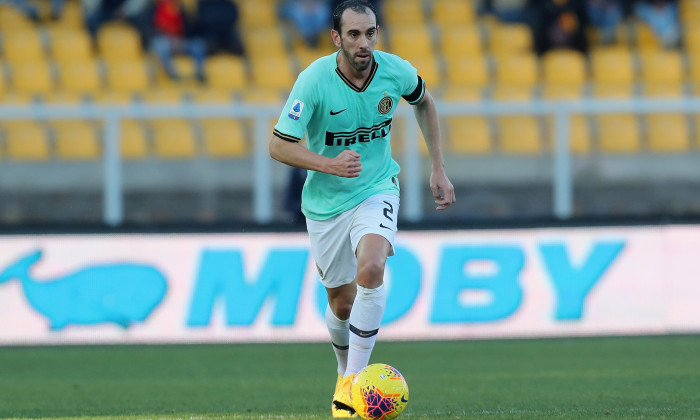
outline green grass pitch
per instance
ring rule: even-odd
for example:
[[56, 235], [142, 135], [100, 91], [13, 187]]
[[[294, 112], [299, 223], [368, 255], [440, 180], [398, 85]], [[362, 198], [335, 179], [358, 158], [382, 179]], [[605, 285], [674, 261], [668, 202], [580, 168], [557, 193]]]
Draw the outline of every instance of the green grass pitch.
[[[330, 399], [335, 380], [335, 361], [330, 344], [232, 344], [228, 345], [0, 347], [0, 418], [197, 419], [330, 419]], [[404, 374], [410, 387], [410, 403], [400, 418], [437, 419], [700, 419], [700, 336], [663, 336], [659, 337], [628, 337], [428, 342], [378, 342], [371, 361], [392, 364]]]

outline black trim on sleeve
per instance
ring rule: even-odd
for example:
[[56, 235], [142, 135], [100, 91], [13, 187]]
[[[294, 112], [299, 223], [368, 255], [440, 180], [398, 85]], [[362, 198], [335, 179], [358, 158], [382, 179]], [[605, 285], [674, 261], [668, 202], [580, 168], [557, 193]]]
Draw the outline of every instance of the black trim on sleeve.
[[416, 87], [413, 92], [407, 95], [401, 95], [408, 103], [412, 105], [416, 103], [422, 99], [425, 90], [425, 86], [423, 81], [421, 77], [417, 75], [418, 82]]
[[295, 143], [299, 143], [301, 140], [300, 138], [296, 138], [296, 137], [284, 134], [280, 132], [276, 129], [274, 129], [273, 132], [274, 135], [286, 141]]

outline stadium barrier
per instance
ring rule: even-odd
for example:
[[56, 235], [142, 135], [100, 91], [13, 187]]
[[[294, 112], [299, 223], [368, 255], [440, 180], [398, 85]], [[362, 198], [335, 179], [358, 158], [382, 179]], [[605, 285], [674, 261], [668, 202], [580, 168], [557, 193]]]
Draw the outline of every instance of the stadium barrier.
[[[96, 235], [10, 235], [0, 239], [0, 345], [98, 343], [144, 343], [328, 341], [323, 316], [327, 299], [310, 253], [307, 235], [300, 233], [278, 234], [196, 234], [166, 235], [124, 234]], [[700, 333], [700, 317], [697, 251], [700, 247], [700, 226], [673, 225], [649, 227], [561, 228], [479, 231], [398, 232], [395, 256], [389, 257], [385, 279], [388, 286], [388, 300], [380, 335], [383, 340], [428, 340], [530, 337]]]
[[[184, 103], [179, 105], [132, 104], [128, 105], [61, 105], [37, 104], [18, 106], [0, 106], [0, 120], [26, 119], [49, 120], [74, 119], [92, 119], [104, 121], [103, 173], [103, 221], [110, 226], [119, 226], [123, 221], [123, 183], [122, 163], [119, 154], [120, 123], [123, 119], [184, 118], [246, 118], [254, 120], [251, 189], [253, 200], [253, 220], [264, 225], [272, 221], [274, 203], [272, 178], [270, 174], [271, 162], [267, 150], [270, 131], [269, 120], [279, 115], [281, 105], [242, 104], [214, 105]], [[659, 112], [682, 113], [700, 113], [700, 98], [658, 99], [634, 99], [626, 100], [590, 99], [570, 101], [483, 102], [465, 103], [437, 103], [441, 117], [472, 115], [521, 115], [552, 116], [555, 121], [554, 149], [551, 154], [552, 168], [551, 178], [553, 197], [552, 214], [561, 220], [572, 217], [573, 202], [572, 159], [569, 142], [572, 114], [654, 113]], [[402, 153], [402, 217], [411, 222], [420, 221], [423, 216], [422, 208], [424, 187], [422, 161], [418, 144], [418, 129], [409, 106], [402, 104], [394, 113], [404, 126], [405, 146]]]

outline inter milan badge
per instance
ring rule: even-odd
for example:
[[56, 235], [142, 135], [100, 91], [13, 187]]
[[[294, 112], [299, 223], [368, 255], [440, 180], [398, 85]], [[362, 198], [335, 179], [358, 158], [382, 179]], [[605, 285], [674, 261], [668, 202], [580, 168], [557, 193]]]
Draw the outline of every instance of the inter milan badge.
[[387, 96], [384, 96], [379, 102], [378, 106], [378, 110], [382, 115], [386, 114], [391, 111], [391, 110], [393, 106], [393, 101], [391, 97]]

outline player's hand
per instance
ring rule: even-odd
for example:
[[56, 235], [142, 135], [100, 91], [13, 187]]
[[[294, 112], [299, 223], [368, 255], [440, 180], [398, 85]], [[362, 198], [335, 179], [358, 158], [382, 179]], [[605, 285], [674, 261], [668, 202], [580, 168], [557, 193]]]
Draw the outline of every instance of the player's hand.
[[443, 210], [449, 207], [452, 203], [456, 202], [456, 198], [454, 188], [452, 184], [447, 177], [444, 171], [441, 167], [439, 170], [433, 170], [430, 177], [430, 187], [437, 205], [436, 210]]
[[329, 173], [337, 176], [350, 178], [359, 177], [362, 167], [360, 154], [353, 150], [344, 150], [337, 156], [331, 160]]

